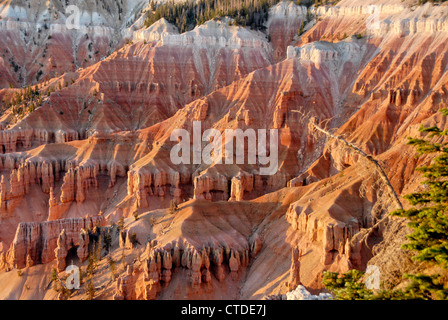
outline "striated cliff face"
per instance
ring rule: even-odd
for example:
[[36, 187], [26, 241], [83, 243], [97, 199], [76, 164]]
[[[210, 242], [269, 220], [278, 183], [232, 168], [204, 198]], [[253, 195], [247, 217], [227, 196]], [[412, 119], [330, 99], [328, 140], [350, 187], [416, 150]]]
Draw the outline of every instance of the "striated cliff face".
[[[76, 67], [61, 63], [58, 75], [45, 71], [49, 79], [38, 86], [40, 91], [54, 90], [39, 107], [19, 120], [6, 111], [1, 118], [0, 143], [0, 267], [6, 269], [54, 265], [62, 272], [68, 252], [77, 246], [77, 257], [84, 262], [89, 252], [87, 229], [126, 220], [118, 243], [113, 243], [110, 257], [116, 261], [127, 253], [115, 278], [101, 294], [104, 299], [240, 298], [253, 299], [290, 292], [301, 284], [316, 294], [321, 288], [321, 272], [327, 270], [344, 272], [352, 268], [365, 269], [368, 264], [377, 264], [386, 280], [398, 286], [397, 271], [421, 268], [411, 262], [409, 253], [399, 249], [407, 230], [403, 223], [386, 215], [396, 208], [375, 170], [358, 155], [340, 143], [317, 134], [303, 115], [311, 117], [330, 131], [345, 138], [379, 161], [399, 196], [417, 190], [421, 178], [413, 170], [431, 159], [415, 157], [415, 151], [406, 144], [408, 136], [419, 137], [420, 124], [445, 126], [447, 120], [436, 112], [448, 103], [447, 6], [398, 1], [364, 2], [345, 0], [333, 5], [307, 8], [285, 1], [271, 9], [265, 33], [228, 25], [227, 21], [210, 21], [182, 35], [164, 19], [146, 29], [131, 17], [144, 5], [126, 0], [121, 22], [95, 19], [93, 7], [82, 21], [90, 30], [89, 39], [105, 39], [104, 60], [94, 58]], [[226, 129], [276, 129], [278, 133], [278, 170], [271, 176], [261, 174], [262, 163], [224, 164], [173, 164], [169, 155], [177, 141], [170, 139], [173, 131], [181, 128], [193, 136], [195, 120], [201, 122], [201, 133], [212, 128], [223, 134]], [[10, 38], [1, 37], [0, 46], [10, 45], [22, 23], [29, 23], [31, 9], [0, 5], [0, 15]], [[62, 26], [53, 28], [52, 42], [65, 33], [72, 49], [74, 41]], [[124, 36], [134, 41], [111, 53]], [[3, 89], [0, 97], [8, 97], [19, 89]], [[22, 80], [28, 83], [33, 71], [26, 70]], [[25, 45], [15, 42], [14, 50], [25, 50]], [[0, 79], [18, 82], [18, 75]], [[112, 32], [96, 29], [95, 23]], [[54, 52], [53, 60], [64, 55]], [[110, 4], [108, 12], [119, 9]]]
[[177, 28], [169, 23], [165, 18], [161, 18], [161, 19], [152, 25], [147, 28], [141, 28], [137, 30], [132, 32], [133, 40], [136, 41], [148, 41], [146, 42], [154, 41], [158, 41], [162, 40], [166, 37], [173, 35], [179, 35], [179, 32]]
[[[148, 243], [143, 260], [143, 271], [139, 274], [134, 274], [132, 280], [129, 279], [129, 272], [121, 276], [117, 281], [116, 293], [113, 298], [116, 300], [123, 300], [140, 299], [153, 300], [158, 298], [161, 294], [166, 295], [167, 291], [171, 291], [170, 284], [173, 277], [179, 277], [180, 272], [186, 275], [182, 287], [187, 287], [191, 298], [203, 295], [208, 291], [213, 291], [212, 277], [216, 278], [218, 282], [224, 283], [227, 277], [233, 281], [237, 281], [240, 274], [249, 265], [251, 257], [256, 255], [255, 246], [242, 252], [229, 248], [209, 248], [205, 247], [200, 250], [190, 247], [183, 247], [178, 244], [170, 245], [162, 249], [154, 248]], [[176, 300], [181, 296], [175, 296]]]
[[424, 5], [417, 5], [411, 2], [407, 3], [391, 2], [384, 1], [380, 2], [368, 2], [360, 6], [353, 5], [353, 1], [345, 1], [339, 6], [334, 7], [322, 6], [315, 8], [311, 12], [318, 18], [332, 20], [336, 18], [348, 19], [350, 16], [354, 16], [367, 18], [366, 24], [363, 27], [374, 36], [384, 37], [385, 34], [390, 33], [401, 37], [418, 33], [429, 32], [447, 32], [447, 8], [442, 6], [434, 10], [432, 5], [428, 3]]
[[266, 25], [268, 33], [273, 49], [273, 57], [276, 62], [285, 58], [286, 49], [294, 40], [298, 38], [302, 24], [304, 27], [307, 22], [307, 7], [295, 5], [293, 2], [280, 2], [278, 5], [273, 7], [269, 12], [269, 19]]
[[[159, 40], [140, 40], [134, 44], [129, 44], [93, 66], [63, 75], [41, 84], [40, 90], [42, 94], [50, 93], [36, 110], [19, 121], [12, 117], [4, 117], [1, 143], [6, 153], [20, 151], [48, 143], [59, 142], [68, 142], [89, 137], [97, 133], [109, 133], [125, 130], [133, 130], [145, 128], [165, 120], [189, 103], [220, 88], [228, 85], [253, 71], [272, 64], [272, 51], [266, 38], [240, 27], [230, 26], [222, 22], [211, 21], [190, 32], [180, 35], [154, 25], [154, 30], [150, 32], [159, 36], [148, 36]], [[170, 31], [173, 26], [165, 26]]]
[[[0, 59], [0, 69], [3, 75], [0, 81], [0, 87], [6, 87], [10, 84], [19, 87], [48, 80], [65, 72], [92, 65], [112, 53], [121, 40], [121, 32], [132, 24], [135, 18], [147, 4], [146, 1], [125, 1], [118, 3], [111, 1], [101, 1], [97, 3], [92, 3], [88, 1], [74, 1], [69, 3], [65, 1], [33, 2], [14, 0], [14, 1], [0, 1], [0, 21], [1, 45], [4, 50]], [[72, 9], [76, 6], [76, 12]]]
[[[253, 227], [261, 221], [262, 217], [251, 211], [243, 208], [237, 203], [227, 204], [223, 202], [217, 202], [215, 206], [211, 207], [210, 202], [203, 200], [195, 200], [182, 205], [170, 218], [169, 227], [160, 232], [160, 225], [153, 225], [154, 235], [150, 235], [146, 245], [143, 245], [147, 231], [142, 226], [148, 222], [150, 216], [144, 215], [137, 221], [131, 223], [121, 241], [120, 246], [124, 248], [136, 247], [141, 253], [138, 265], [131, 265], [132, 273], [126, 272], [117, 282], [114, 299], [151, 299], [171, 297], [177, 299], [204, 297], [215, 298], [222, 294], [229, 296], [238, 297], [237, 286], [243, 281], [250, 264], [256, 258], [262, 247], [263, 243], [257, 233], [252, 233]], [[132, 245], [129, 234], [134, 234], [137, 240]]]

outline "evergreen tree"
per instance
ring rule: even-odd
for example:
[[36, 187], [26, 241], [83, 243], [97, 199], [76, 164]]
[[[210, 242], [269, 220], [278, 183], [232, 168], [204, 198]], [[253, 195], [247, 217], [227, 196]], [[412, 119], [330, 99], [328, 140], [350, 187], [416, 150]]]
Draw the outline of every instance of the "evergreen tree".
[[117, 224], [118, 228], [120, 231], [124, 230], [125, 226], [125, 223], [123, 215], [118, 222]]
[[57, 269], [54, 267], [52, 268], [51, 281], [55, 281], [59, 280]]
[[145, 20], [145, 27], [148, 27], [163, 17], [171, 23], [177, 26], [181, 33], [191, 30], [196, 26], [206, 22], [207, 21], [226, 16], [234, 18], [236, 25], [245, 26], [250, 26], [252, 29], [261, 30], [265, 29], [264, 23], [268, 20], [268, 9], [282, 0], [241, 0], [237, 1], [221, 0], [190, 0], [177, 3], [173, 2], [167, 2], [152, 7], [152, 10], [147, 12]]
[[[403, 249], [415, 251], [414, 260], [427, 262], [431, 266], [437, 266], [448, 270], [448, 143], [446, 138], [448, 130], [441, 130], [438, 126], [426, 127], [421, 126], [420, 131], [428, 134], [429, 140], [409, 138], [408, 144], [416, 147], [419, 155], [438, 153], [430, 165], [417, 168], [423, 174], [426, 179], [423, 183], [425, 187], [424, 191], [412, 193], [404, 196], [413, 207], [407, 210], [402, 209], [392, 212], [391, 215], [409, 219], [408, 226], [414, 231], [406, 237], [410, 240], [403, 245]], [[323, 273], [323, 283], [326, 288], [332, 291], [337, 299], [448, 299], [448, 286], [439, 274], [404, 274], [402, 278], [410, 280], [408, 286], [402, 290], [382, 290], [374, 293], [366, 289], [361, 280], [360, 271], [352, 270], [342, 276], [337, 273]], [[448, 109], [441, 109], [444, 116], [448, 116]]]
[[372, 295], [372, 291], [366, 289], [364, 284], [362, 283], [361, 279], [364, 273], [356, 269], [348, 271], [347, 273], [341, 275], [335, 272], [323, 272], [323, 279], [322, 283], [326, 289], [332, 291], [336, 299], [341, 300], [365, 300]]
[[[431, 142], [430, 140], [410, 138], [408, 144], [416, 146], [419, 155], [438, 153], [430, 165], [417, 168], [423, 174], [426, 179], [423, 183], [425, 190], [404, 196], [413, 207], [407, 210], [396, 210], [392, 215], [406, 218], [410, 221], [408, 225], [414, 231], [407, 237], [410, 241], [403, 245], [404, 249], [416, 251], [415, 260], [428, 262], [439, 266], [444, 269], [448, 269], [448, 143], [446, 138], [448, 130], [442, 130], [436, 126], [426, 128], [422, 126], [419, 131], [428, 133], [428, 139], [438, 138], [439, 142]], [[446, 299], [448, 295], [448, 288], [444, 286], [438, 275], [430, 275], [419, 274], [407, 276], [411, 279], [410, 293], [417, 298], [433, 298]], [[448, 109], [441, 109], [444, 116], [448, 116]]]
[[106, 232], [104, 236], [104, 242], [103, 247], [105, 250], [107, 255], [109, 253], [112, 242], [112, 238], [110, 232]]
[[100, 233], [98, 241], [96, 245], [96, 249], [95, 258], [96, 262], [99, 261], [101, 261], [102, 255], [102, 249], [103, 243], [101, 234]]
[[171, 199], [170, 204], [169, 210], [170, 214], [174, 214], [178, 209], [178, 207], [174, 200], [172, 200]]
[[90, 253], [88, 257], [88, 264], [86, 268], [86, 272], [91, 275], [93, 275], [97, 267], [96, 255], [92, 253]]
[[115, 261], [110, 257], [109, 256], [108, 261], [111, 274], [112, 280], [115, 281], [116, 275], [115, 276], [116, 268], [116, 261]]
[[92, 277], [91, 277], [87, 285], [86, 295], [87, 295], [88, 300], [93, 300], [95, 295], [95, 288]]

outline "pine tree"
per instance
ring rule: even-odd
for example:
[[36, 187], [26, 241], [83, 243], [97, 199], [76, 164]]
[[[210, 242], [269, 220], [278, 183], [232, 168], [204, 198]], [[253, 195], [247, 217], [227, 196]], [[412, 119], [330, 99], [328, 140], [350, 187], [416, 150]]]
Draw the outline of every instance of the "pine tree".
[[[428, 262], [439, 266], [444, 269], [448, 269], [448, 143], [445, 138], [448, 134], [448, 130], [442, 130], [436, 126], [428, 127], [421, 126], [420, 131], [428, 134], [429, 139], [438, 138], [439, 142], [431, 142], [430, 140], [409, 138], [408, 144], [415, 146], [419, 155], [426, 154], [438, 154], [429, 166], [423, 166], [417, 169], [426, 179], [423, 183], [425, 190], [404, 196], [413, 207], [407, 210], [396, 210], [392, 215], [406, 218], [410, 221], [407, 225], [414, 230], [408, 237], [410, 241], [403, 245], [404, 249], [416, 251], [415, 260]], [[437, 298], [444, 299], [448, 298], [448, 289], [439, 279], [438, 275], [430, 275], [419, 274], [407, 276], [411, 279], [410, 294], [418, 298]], [[441, 109], [444, 116], [448, 116], [448, 109]]]
[[121, 217], [117, 224], [118, 228], [120, 231], [124, 230], [125, 224], [124, 217]]
[[105, 250], [107, 255], [109, 253], [112, 242], [112, 238], [110, 233], [108, 232], [106, 232], [104, 236], [104, 243], [103, 247]]
[[226, 16], [234, 18], [236, 24], [242, 26], [249, 26], [254, 29], [261, 30], [265, 29], [264, 23], [267, 21], [269, 8], [282, 0], [243, 0], [239, 1], [217, 0], [199, 0], [197, 1], [188, 1], [176, 3], [174, 2], [168, 2], [162, 3], [146, 13], [145, 22], [145, 27], [148, 27], [163, 17], [171, 23], [177, 26], [181, 33], [191, 30], [197, 25], [199, 25], [207, 21]]
[[116, 261], [115, 261], [110, 257], [109, 256], [108, 261], [111, 274], [112, 280], [115, 281], [116, 275], [115, 276], [116, 268]]
[[59, 280], [57, 269], [54, 267], [52, 268], [51, 281], [55, 281]]
[[[429, 263], [429, 266], [437, 266], [448, 270], [448, 143], [446, 138], [448, 130], [441, 130], [438, 126], [426, 127], [421, 126], [420, 131], [428, 134], [429, 140], [409, 138], [408, 144], [416, 147], [419, 155], [438, 153], [430, 165], [417, 168], [422, 173], [426, 179], [422, 184], [426, 187], [424, 191], [412, 193], [404, 196], [413, 207], [407, 210], [401, 209], [394, 211], [391, 215], [409, 219], [408, 226], [414, 231], [406, 237], [410, 240], [403, 245], [403, 249], [416, 251], [416, 255], [412, 259]], [[408, 284], [403, 290], [383, 290], [374, 293], [366, 289], [361, 280], [360, 271], [352, 270], [345, 274], [329, 273], [323, 273], [323, 283], [326, 288], [332, 291], [337, 299], [448, 299], [448, 286], [439, 274], [404, 274], [402, 278], [410, 280]], [[448, 116], [448, 109], [441, 109], [444, 116]], [[438, 140], [436, 143], [430, 140]]]
[[302, 22], [302, 23], [298, 31], [298, 35], [301, 36], [304, 32], [305, 22]]
[[86, 272], [91, 275], [93, 275], [97, 267], [96, 255], [92, 253], [90, 253], [88, 257], [88, 264], [86, 268]]
[[95, 256], [96, 263], [98, 261], [101, 261], [102, 255], [102, 243], [103, 243], [101, 234], [100, 233], [99, 238], [97, 244]]
[[174, 200], [172, 200], [171, 199], [170, 204], [169, 210], [170, 214], [174, 214], [178, 209], [178, 207]]
[[86, 295], [87, 295], [88, 300], [93, 300], [95, 295], [95, 288], [92, 277], [91, 277], [87, 285]]
[[373, 294], [371, 290], [366, 289], [365, 285], [361, 280], [364, 274], [362, 271], [357, 270], [353, 269], [344, 274], [340, 274], [336, 272], [323, 272], [323, 278], [322, 283], [326, 289], [330, 290], [334, 295], [337, 300], [366, 300], [370, 298]]

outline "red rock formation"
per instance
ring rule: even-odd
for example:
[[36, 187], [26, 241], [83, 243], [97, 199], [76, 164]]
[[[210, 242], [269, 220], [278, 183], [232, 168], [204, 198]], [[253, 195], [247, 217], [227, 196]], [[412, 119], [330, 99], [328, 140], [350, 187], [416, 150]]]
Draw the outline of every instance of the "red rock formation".
[[81, 229], [79, 236], [78, 248], [77, 249], [77, 254], [81, 262], [81, 263], [87, 260], [87, 259], [89, 255], [89, 234], [87, 230], [85, 229]]
[[60, 273], [61, 272], [66, 269], [66, 257], [68, 253], [67, 246], [67, 237], [65, 231], [65, 229], [63, 229], [60, 234], [57, 241], [57, 246], [54, 252], [57, 263], [57, 269]]
[[[123, 6], [110, 1], [106, 5], [83, 3], [76, 4], [83, 14], [84, 19], [80, 19], [80, 25], [70, 26], [72, 16], [67, 8], [70, 4], [66, 3], [28, 4], [11, 4], [7, 2], [2, 3], [2, 17], [0, 21], [1, 47], [6, 49], [0, 61], [0, 71], [5, 75], [0, 81], [0, 87], [6, 88], [11, 84], [17, 87], [27, 84], [34, 84], [41, 81], [46, 81], [68, 71], [73, 71], [79, 67], [86, 67], [99, 61], [113, 51], [118, 44], [114, 36], [115, 32], [122, 30], [122, 21], [126, 21], [140, 10], [144, 1], [133, 3], [136, 7], [128, 5], [126, 0]], [[116, 15], [121, 15], [120, 19], [116, 19]]]
[[289, 274], [289, 278], [287, 284], [288, 289], [290, 290], [294, 290], [299, 285], [301, 285], [300, 276], [300, 265], [301, 265], [300, 261], [301, 253], [300, 249], [296, 248], [292, 249], [291, 266]]
[[269, 13], [269, 20], [267, 24], [269, 35], [274, 52], [273, 53], [275, 61], [279, 61], [285, 57], [287, 47], [288, 47], [299, 34], [302, 24], [305, 24], [307, 16], [307, 12], [305, 6], [298, 6], [291, 2], [281, 2], [280, 4], [272, 8]]
[[[203, 287], [211, 283], [212, 275], [211, 270], [215, 270], [214, 276], [220, 281], [224, 281], [227, 275], [228, 269], [230, 272], [230, 276], [234, 281], [238, 279], [239, 270], [246, 267], [249, 263], [249, 251], [247, 250], [242, 253], [236, 250], [230, 249], [223, 250], [223, 248], [215, 249], [205, 247], [201, 250], [198, 250], [193, 247], [183, 248], [178, 244], [168, 246], [164, 249], [158, 248], [154, 248], [148, 243], [145, 254], [147, 257], [143, 264], [144, 270], [138, 281], [134, 283], [134, 287], [128, 285], [128, 275], [124, 276], [117, 287], [114, 299], [127, 299], [135, 295], [138, 290], [143, 290], [142, 298], [149, 300], [153, 300], [157, 298], [159, 293], [163, 291], [174, 277], [181, 273], [180, 268], [186, 269], [187, 282], [193, 292], [201, 291]], [[123, 283], [127, 284], [123, 289]], [[227, 254], [225, 252], [229, 250]]]
[[143, 169], [138, 170], [137, 172], [132, 170], [128, 172], [127, 188], [128, 192], [128, 196], [135, 196], [137, 201], [137, 207], [142, 208], [149, 208], [147, 197], [152, 196], [161, 198], [168, 197], [174, 197], [179, 202], [181, 202], [182, 192], [180, 189], [180, 185], [189, 183], [190, 177], [180, 174], [179, 172], [173, 171], [168, 172], [159, 170], [154, 168], [155, 173], [151, 173]]
[[[95, 214], [101, 210], [114, 222], [135, 212], [160, 217], [173, 199], [180, 207], [176, 214], [164, 216], [160, 224], [139, 220], [132, 231], [143, 246], [148, 238], [155, 240], [147, 249], [142, 270], [135, 268], [120, 278], [116, 288], [116, 299], [154, 298], [177, 295], [175, 289], [185, 284], [187, 297], [209, 297], [223, 285], [238, 284], [238, 297], [256, 298], [281, 289], [272, 279], [287, 279], [291, 286], [299, 281], [309, 288], [320, 289], [320, 274], [322, 270], [345, 271], [352, 267], [363, 269], [376, 250], [372, 250], [390, 227], [384, 222], [372, 228], [393, 207], [374, 173], [358, 155], [336, 141], [316, 134], [297, 110], [301, 111], [329, 130], [354, 143], [380, 161], [397, 192], [402, 194], [415, 190], [419, 178], [412, 171], [428, 159], [415, 159], [413, 151], [405, 145], [407, 136], [419, 136], [419, 125], [445, 125], [446, 120], [436, 111], [448, 103], [446, 9], [442, 6], [417, 6], [411, 10], [397, 0], [381, 7], [379, 30], [366, 30], [367, 5], [354, 0], [344, 0], [333, 6], [320, 6], [309, 13], [318, 16], [294, 46], [287, 47], [294, 38], [305, 13], [294, 5], [281, 4], [269, 22], [270, 45], [263, 37], [245, 29], [211, 22], [190, 32], [179, 34], [162, 21], [152, 29], [135, 33], [136, 43], [127, 45], [95, 65], [51, 79], [38, 89], [43, 92], [73, 77], [73, 82], [51, 94], [40, 107], [17, 123], [9, 115], [2, 118], [0, 137], [1, 153], [0, 207], [3, 226], [18, 226], [15, 239], [11, 242], [10, 228], [0, 228], [0, 241], [11, 248], [0, 263], [19, 266], [51, 262], [56, 258], [62, 269], [69, 243], [79, 244], [78, 255], [83, 261], [88, 255], [86, 229], [95, 218], [72, 220], [63, 218]], [[201, 121], [202, 129], [277, 129], [279, 134], [279, 170], [273, 176], [261, 176], [259, 164], [172, 164], [170, 151], [176, 142], [169, 138], [174, 129], [183, 129], [192, 134], [194, 121]], [[138, 251], [139, 244], [132, 244], [129, 229], [120, 236], [120, 247]], [[299, 275], [297, 259], [289, 260], [291, 247], [302, 250]], [[14, 79], [1, 60], [0, 71], [8, 81]], [[50, 57], [47, 67], [58, 71], [60, 61]], [[85, 57], [86, 50], [81, 45], [78, 57]], [[10, 96], [13, 91], [5, 90], [0, 95]], [[59, 46], [66, 42], [54, 35]], [[35, 222], [18, 224], [24, 218]], [[15, 47], [17, 58], [24, 54]]]
[[[59, 267], [63, 268], [64, 260], [67, 250], [71, 248], [72, 244], [76, 246], [79, 245], [85, 249], [86, 244], [85, 239], [85, 232], [83, 230], [92, 228], [103, 223], [103, 216], [90, 218], [70, 219], [57, 220], [39, 223], [20, 223], [17, 230], [13, 243], [7, 253], [7, 261], [10, 266], [20, 268], [24, 268], [28, 254], [35, 263], [48, 263], [57, 258]], [[80, 259], [85, 261], [85, 251], [80, 251]], [[83, 234], [83, 239], [80, 243], [80, 234]]]
[[130, 300], [135, 299], [135, 294], [133, 294], [132, 288], [135, 283], [135, 277], [133, 274], [133, 267], [132, 265], [128, 265], [126, 271], [126, 273], [120, 277], [118, 279], [116, 283], [116, 291], [113, 297], [114, 300], [125, 300], [129, 299]]
[[[13, 152], [22, 148], [26, 150], [34, 146], [54, 142], [68, 142], [88, 137], [97, 132], [109, 132], [147, 127], [167, 119], [186, 104], [232, 82], [257, 69], [268, 66], [271, 62], [269, 43], [256, 33], [239, 27], [232, 27], [212, 21], [190, 32], [183, 34], [167, 34], [158, 41], [147, 44], [141, 42], [126, 46], [90, 68], [81, 69], [51, 80], [40, 87], [42, 94], [51, 88], [56, 91], [49, 96], [40, 107], [23, 119], [11, 129], [2, 131], [0, 135], [0, 143], [7, 152]], [[201, 120], [206, 113], [206, 108], [196, 116]], [[210, 46], [203, 45], [199, 48], [194, 44], [211, 42]], [[176, 70], [174, 77], [168, 70]], [[129, 70], [126, 74], [116, 70]], [[184, 43], [188, 45], [180, 47]]]

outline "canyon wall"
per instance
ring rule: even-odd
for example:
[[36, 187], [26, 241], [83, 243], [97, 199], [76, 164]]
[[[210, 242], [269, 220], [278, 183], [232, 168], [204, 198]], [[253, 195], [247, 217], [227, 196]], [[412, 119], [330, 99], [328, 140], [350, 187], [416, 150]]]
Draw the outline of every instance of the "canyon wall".
[[[429, 159], [416, 159], [414, 150], [406, 144], [408, 136], [421, 137], [420, 125], [445, 125], [446, 121], [437, 111], [448, 103], [447, 7], [428, 4], [418, 6], [410, 2], [392, 1], [379, 3], [344, 0], [333, 6], [319, 6], [308, 11], [287, 1], [271, 9], [266, 34], [214, 20], [183, 34], [163, 19], [147, 29], [125, 30], [132, 40], [105, 58], [87, 62], [78, 70], [64, 67], [67, 73], [55, 76], [40, 85], [39, 90], [55, 89], [37, 109], [20, 119], [4, 115], [1, 120], [0, 240], [1, 264], [18, 268], [56, 261], [57, 269], [62, 270], [69, 250], [78, 245], [77, 257], [86, 259], [86, 230], [98, 224], [110, 224], [126, 218], [127, 229], [121, 236], [121, 250], [144, 250], [143, 259], [130, 263], [110, 288], [114, 299], [151, 299], [173, 297], [186, 283], [191, 297], [229, 297], [259, 299], [271, 294], [286, 294], [299, 284], [314, 290], [321, 290], [321, 273], [325, 270], [344, 272], [352, 268], [364, 269], [370, 261], [377, 261], [390, 276], [396, 269], [383, 258], [401, 250], [398, 242], [383, 243], [398, 229], [403, 240], [403, 229], [386, 215], [396, 208], [374, 170], [357, 154], [338, 141], [319, 134], [309, 123], [310, 118], [331, 133], [342, 137], [373, 157], [381, 164], [399, 196], [416, 190], [421, 179], [413, 171]], [[278, 131], [278, 170], [272, 175], [262, 175], [260, 158], [253, 164], [194, 163], [174, 164], [169, 156], [177, 141], [170, 139], [174, 130], [183, 129], [192, 137], [194, 121], [201, 121], [202, 131], [214, 129], [223, 134], [226, 129], [265, 129]], [[9, 43], [25, 21], [6, 20]], [[44, 203], [38, 215], [29, 210], [30, 203]], [[140, 245], [130, 244], [132, 232], [136, 232]], [[377, 13], [379, 24], [371, 25], [366, 22]], [[57, 41], [59, 27], [53, 26], [52, 41]], [[98, 36], [108, 38], [107, 30], [100, 29]], [[232, 289], [226, 294], [222, 287], [228, 284]], [[171, 199], [177, 207], [169, 211]], [[200, 141], [202, 149], [210, 141]], [[21, 43], [14, 50], [27, 46]]]

